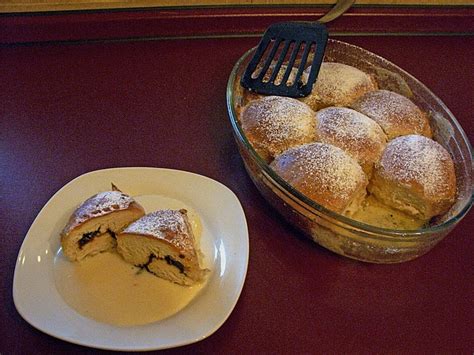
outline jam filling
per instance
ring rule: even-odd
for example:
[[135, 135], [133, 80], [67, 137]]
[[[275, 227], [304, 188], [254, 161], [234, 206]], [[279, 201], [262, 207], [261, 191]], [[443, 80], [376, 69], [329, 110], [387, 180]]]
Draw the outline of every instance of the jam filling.
[[116, 233], [109, 229], [107, 229], [107, 231], [110, 235], [112, 238], [116, 240]]
[[[95, 231], [89, 232], [88, 233], [84, 233], [82, 237], [78, 242], [79, 247], [81, 250], [84, 246], [86, 244], [93, 240], [96, 236], [101, 234], [100, 227]], [[116, 240], [116, 236], [115, 232], [114, 232], [108, 228], [106, 231], [112, 238]]]
[[184, 273], [184, 265], [178, 261], [174, 260], [171, 256], [167, 255], [165, 258], [166, 262], [170, 265], [172, 265], [178, 268], [180, 272], [180, 273]]
[[137, 265], [139, 267], [143, 269], [143, 268], [147, 270], [148, 272], [153, 273], [152, 271], [148, 269], [148, 265], [153, 261], [153, 259], [157, 258], [154, 254], [150, 254], [148, 260], [145, 264]]
[[88, 243], [94, 239], [97, 235], [101, 234], [100, 230], [100, 226], [96, 231], [88, 232], [89, 233], [84, 233], [82, 237], [78, 242], [79, 248], [82, 249], [84, 245]]
[[[172, 265], [177, 268], [179, 269], [180, 273], [184, 273], [184, 265], [178, 261], [174, 260], [171, 256], [167, 255], [164, 259], [167, 263], [167, 264]], [[145, 264], [137, 265], [138, 267], [146, 269], [149, 272], [154, 273], [150, 270], [149, 270], [148, 266], [153, 260], [154, 259], [158, 259], [157, 256], [152, 253], [151, 255], [150, 253], [148, 260]], [[163, 260], [162, 258], [159, 259]]]

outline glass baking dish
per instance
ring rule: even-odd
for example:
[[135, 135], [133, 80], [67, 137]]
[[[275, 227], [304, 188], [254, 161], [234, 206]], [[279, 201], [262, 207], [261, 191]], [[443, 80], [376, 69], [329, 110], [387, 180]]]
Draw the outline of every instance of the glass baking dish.
[[329, 210], [306, 197], [280, 178], [256, 152], [246, 137], [239, 123], [240, 110], [255, 94], [245, 93], [240, 84], [240, 78], [253, 54], [254, 48], [248, 51], [237, 61], [231, 73], [227, 87], [227, 108], [235, 139], [247, 172], [262, 195], [280, 214], [286, 220], [318, 244], [340, 255], [367, 262], [378, 263], [398, 263], [414, 259], [428, 252], [450, 232], [468, 212], [472, 204], [472, 149], [466, 135], [454, 116], [439, 98], [434, 95], [426, 86], [408, 73], [385, 59], [362, 48], [336, 40], [329, 40], [325, 55], [325, 61], [344, 63], [360, 69], [374, 76], [380, 88], [398, 92], [408, 97], [429, 115], [433, 132], [433, 138], [449, 151], [454, 161], [457, 180], [457, 201], [448, 212], [432, 221], [428, 227], [415, 230], [396, 230], [381, 228], [359, 222]]

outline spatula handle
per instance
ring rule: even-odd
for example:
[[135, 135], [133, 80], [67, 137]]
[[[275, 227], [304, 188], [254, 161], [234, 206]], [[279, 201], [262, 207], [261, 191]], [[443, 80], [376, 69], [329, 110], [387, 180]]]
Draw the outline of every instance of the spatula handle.
[[338, 0], [336, 4], [331, 9], [331, 10], [318, 20], [318, 22], [323, 23], [327, 23], [335, 19], [343, 14], [346, 10], [350, 8], [355, 1], [356, 0]]

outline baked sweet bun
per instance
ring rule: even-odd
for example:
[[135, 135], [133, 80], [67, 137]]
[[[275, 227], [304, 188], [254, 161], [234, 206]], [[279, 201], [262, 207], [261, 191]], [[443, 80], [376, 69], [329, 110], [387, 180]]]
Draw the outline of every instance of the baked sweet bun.
[[382, 155], [380, 162], [375, 166], [373, 178], [369, 186], [369, 191], [382, 202], [415, 217], [425, 220], [446, 212], [455, 201], [456, 189], [456, 179], [454, 165], [450, 155], [440, 144], [429, 138], [418, 135], [409, 135], [396, 138], [389, 142]]
[[181, 285], [191, 285], [202, 280], [205, 272], [199, 265], [198, 252], [193, 232], [189, 222], [186, 209], [180, 210], [159, 210], [146, 215], [130, 225], [121, 233], [117, 235], [117, 250], [126, 262], [143, 268], [157, 276]]
[[293, 98], [274, 96], [268, 96], [257, 100], [253, 101], [246, 105], [241, 113], [240, 118], [242, 128], [251, 144], [259, 155], [268, 162], [272, 160], [275, 156], [292, 147], [310, 142], [314, 140], [314, 119], [315, 113], [305, 104]]
[[[325, 107], [332, 106], [348, 106], [359, 97], [370, 91], [377, 89], [377, 85], [374, 79], [366, 73], [354, 67], [340, 63], [323, 62], [320, 69], [317, 79], [310, 94], [300, 100], [306, 103], [315, 111], [319, 110]], [[304, 71], [308, 74], [312, 67], [309, 67]]]
[[386, 90], [376, 90], [368, 93], [361, 97], [350, 106], [352, 108], [364, 114], [377, 122], [382, 128], [386, 134], [389, 140], [399, 136], [413, 134], [422, 135], [431, 138], [432, 134], [428, 118], [411, 100], [406, 97], [394, 92]]
[[341, 149], [333, 145], [322, 143], [311, 143], [289, 149], [277, 157], [270, 165], [275, 172], [297, 190], [315, 202], [335, 212], [351, 216], [359, 207], [366, 194], [366, 188], [368, 180], [361, 167], [355, 160]]
[[342, 149], [351, 156], [358, 161], [362, 168], [370, 179], [374, 163], [378, 161], [386, 145], [387, 138], [380, 126], [376, 122], [364, 115], [351, 109], [343, 107], [329, 107], [316, 112], [316, 141], [334, 145]]
[[64, 255], [72, 261], [77, 261], [92, 255], [115, 248], [116, 244], [116, 234], [121, 231], [124, 227], [143, 216], [145, 213], [143, 207], [134, 200], [133, 198], [122, 192], [113, 185], [113, 190], [99, 193], [91, 197], [82, 203], [72, 214], [67, 224], [61, 232], [61, 244]]

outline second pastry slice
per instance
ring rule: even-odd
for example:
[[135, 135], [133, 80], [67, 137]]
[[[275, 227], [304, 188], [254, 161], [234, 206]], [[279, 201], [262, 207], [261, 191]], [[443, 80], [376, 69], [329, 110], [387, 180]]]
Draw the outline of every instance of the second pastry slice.
[[148, 214], [131, 224], [121, 233], [117, 235], [117, 250], [124, 260], [136, 266], [144, 268], [157, 276], [171, 281], [181, 285], [191, 285], [202, 280], [205, 272], [199, 265], [198, 252], [193, 232], [189, 222], [186, 210], [168, 210], [156, 211]]

